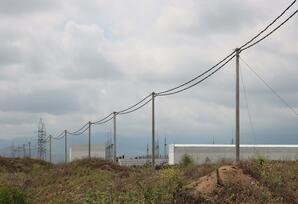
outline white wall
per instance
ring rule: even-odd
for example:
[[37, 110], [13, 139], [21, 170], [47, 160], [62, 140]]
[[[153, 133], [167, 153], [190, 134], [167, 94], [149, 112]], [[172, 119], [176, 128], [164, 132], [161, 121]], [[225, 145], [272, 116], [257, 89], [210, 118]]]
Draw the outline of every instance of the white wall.
[[[206, 160], [210, 160], [212, 162], [216, 162], [224, 159], [227, 160], [235, 160], [235, 145], [214, 145], [192, 144], [188, 145], [180, 144], [169, 144], [169, 164], [178, 164], [181, 160], [184, 154], [190, 155], [196, 164], [201, 164], [206, 162]], [[263, 156], [271, 160], [298, 160], [298, 145], [240, 145], [240, 160], [246, 160], [254, 157]]]
[[[88, 153], [89, 149], [88, 144], [78, 144], [76, 145], [71, 145], [69, 151], [70, 152], [69, 155], [70, 156], [69, 160], [72, 161], [77, 159], [81, 159], [86, 158], [88, 157]], [[95, 157], [105, 159], [105, 146], [100, 144], [94, 144], [92, 145], [91, 146], [91, 152], [90, 150], [91, 157]]]

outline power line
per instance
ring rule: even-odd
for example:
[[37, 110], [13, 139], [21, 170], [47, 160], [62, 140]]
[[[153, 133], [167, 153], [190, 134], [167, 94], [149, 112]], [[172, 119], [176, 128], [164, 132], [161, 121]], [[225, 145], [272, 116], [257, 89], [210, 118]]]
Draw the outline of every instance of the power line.
[[121, 112], [118, 112], [119, 116], [120, 115], [128, 114], [136, 111], [140, 109], [149, 103], [152, 99], [151, 97], [150, 99], [145, 102], [145, 103], [138, 107], [132, 110], [124, 112], [119, 113]]
[[277, 98], [279, 98], [280, 101], [286, 106], [297, 116], [298, 116], [298, 114], [293, 107], [290, 106], [283, 97], [282, 97], [267, 83], [253, 68], [245, 61], [240, 57], [241, 61], [256, 75], [258, 79], [262, 81], [271, 91]]
[[240, 50], [243, 51], [250, 48], [251, 47], [257, 44], [265, 39], [277, 30], [282, 26], [295, 15], [297, 14], [298, 10], [297, 8], [297, 11], [296, 9], [294, 13], [293, 13], [285, 20], [270, 32], [258, 40], [252, 44], [245, 47]]
[[[230, 61], [235, 57], [235, 51], [233, 51], [216, 64], [210, 68], [199, 75], [188, 81], [182, 84], [170, 89], [158, 92], [155, 96], [166, 96], [176, 94], [191, 88], [196, 85], [202, 82], [214, 74], [223, 67]], [[262, 34], [271, 26], [290, 9], [296, 2], [296, 0], [295, 0], [278, 16], [269, 24], [262, 30], [252, 38], [241, 46], [240, 45], [241, 51], [243, 51], [255, 45], [260, 42], [266, 38], [278, 29], [283, 25], [298, 12], [298, 10], [297, 10], [292, 14], [284, 21], [280, 24], [274, 29], [266, 35], [252, 44], [250, 46], [249, 44], [259, 37]], [[151, 99], [147, 101], [142, 105], [139, 107], [137, 107], [140, 104], [150, 97], [150, 95], [149, 95], [144, 98], [135, 104], [125, 109], [118, 112], [120, 115], [123, 114], [128, 114], [140, 109], [151, 101]], [[114, 113], [110, 113], [110, 114], [102, 119], [95, 122], [91, 123], [96, 125], [103, 124], [111, 120], [113, 118], [107, 119]], [[214, 69], [221, 64], [222, 64], [219, 68], [212, 72], [202, 79], [193, 84], [192, 85], [191, 83], [203, 76]], [[89, 123], [86, 123], [85, 126], [74, 132], [71, 132], [75, 134], [83, 129]], [[183, 89], [179, 89], [189, 84], [191, 84]], [[136, 107], [138, 108], [132, 109], [135, 107]]]
[[71, 133], [67, 131], [67, 132], [69, 135], [73, 135], [76, 136], [81, 135], [85, 132], [87, 132], [85, 131], [89, 129], [89, 127], [88, 125], [85, 129], [80, 132], [72, 133]]
[[124, 113], [126, 112], [133, 108], [137, 106], [143, 102], [151, 96], [151, 94], [148, 95], [135, 104], [131, 106], [130, 107], [123, 110], [116, 112], [120, 114], [122, 113], [126, 114]]
[[[258, 43], [270, 35], [276, 30], [280, 27], [291, 18], [291, 17], [296, 14], [292, 14], [289, 18], [276, 28], [264, 37], [259, 40], [253, 44], [248, 47], [244, 47], [246, 46], [257, 38], [262, 34], [271, 26], [281, 17], [296, 3], [296, 0], [295, 0], [277, 17], [269, 24], [262, 30], [252, 38], [241, 46], [240, 45], [240, 50], [244, 50]], [[210, 68], [199, 75], [188, 81], [182, 84], [170, 89], [163, 91], [158, 92], [157, 95], [163, 96], [161, 95], [167, 95], [164, 93], [170, 93], [168, 92], [174, 91], [184, 86], [189, 84], [208, 73], [209, 72], [214, 69], [230, 57], [236, 52], [234, 51], [228, 55], [216, 64]], [[177, 91], [177, 92], [178, 93], [182, 91], [181, 89], [181, 91]], [[195, 83], [196, 86], [199, 83]], [[188, 89], [187, 87], [185, 90]], [[176, 93], [176, 92], [172, 92], [175, 93]], [[168, 94], [171, 95], [173, 94]]]
[[55, 137], [53, 136], [52, 138], [56, 140], [59, 140], [63, 138], [64, 137], [64, 133], [66, 132], [62, 131], [59, 135]]
[[180, 85], [170, 89], [163, 91], [157, 92], [156, 94], [161, 96], [164, 95], [169, 92], [173, 91], [182, 87], [196, 80], [204, 75], [215, 68], [220, 64], [226, 60], [236, 52], [234, 51], [230, 53], [230, 54], [223, 58], [223, 59], [213, 66], [199, 75], [192, 79]]
[[94, 125], [101, 124], [101, 122], [105, 120], [111, 116], [112, 115], [114, 114], [112, 113], [109, 114], [109, 115], [97, 121], [90, 123], [92, 124], [96, 124]]
[[67, 132], [70, 134], [75, 134], [79, 132], [83, 129], [89, 124], [87, 123], [85, 124], [81, 127], [81, 128], [77, 130], [72, 132]]
[[222, 68], [236, 56], [236, 54], [233, 55], [233, 56], [229, 58], [226, 62], [212, 72], [202, 79], [195, 83], [185, 88], [181, 89], [180, 90], [168, 93], [161, 94], [157, 94], [157, 96], [166, 96], [176, 94], [186, 90], [202, 82], [214, 74]]
[[[170, 89], [158, 92], [155, 96], [166, 96], [176, 94], [189, 89], [193, 87], [207, 79], [221, 69], [235, 57], [235, 51], [233, 51], [213, 66], [197, 76], [188, 81]], [[289, 10], [296, 2], [295, 0], [278, 16], [262, 30], [252, 38], [242, 45], [239, 49], [243, 51], [252, 47], [265, 39], [277, 30], [282, 26], [295, 15], [297, 14], [298, 10], [294, 12], [285, 20], [267, 34], [259, 39], [260, 40], [254, 41], [260, 36]], [[128, 114], [136, 111], [140, 109], [149, 103], [153, 99], [151, 98], [148, 100], [151, 94], [138, 101], [136, 104], [115, 113], [120, 115], [124, 114]], [[253, 70], [249, 66], [242, 58], [240, 58], [265, 84], [281, 101], [297, 115], [298, 115], [296, 111], [279, 95]], [[106, 123], [113, 119], [113, 112], [107, 116], [97, 121], [90, 123], [97, 125]], [[79, 129], [73, 132], [67, 132], [71, 135], [80, 135], [84, 133], [89, 127], [85, 127], [89, 124], [87, 123]], [[60, 140], [65, 136], [63, 132], [56, 137], [53, 137], [53, 139]], [[245, 85], [244, 90], [246, 94]], [[48, 140], [49, 136], [45, 139]], [[247, 96], [245, 95], [246, 99], [247, 101]], [[201, 77], [205, 77], [201, 79]]]
[[262, 30], [256, 35], [244, 44], [241, 47], [240, 45], [240, 49], [241, 49], [246, 46], [257, 38], [262, 34], [271, 26], [281, 17], [296, 3], [296, 0], [294, 0], [282, 13], [278, 16], [269, 24]]
[[92, 124], [99, 125], [100, 125], [108, 122], [113, 119], [113, 116], [111, 117], [110, 118], [105, 120], [106, 121], [97, 122], [99, 123], [94, 123]]

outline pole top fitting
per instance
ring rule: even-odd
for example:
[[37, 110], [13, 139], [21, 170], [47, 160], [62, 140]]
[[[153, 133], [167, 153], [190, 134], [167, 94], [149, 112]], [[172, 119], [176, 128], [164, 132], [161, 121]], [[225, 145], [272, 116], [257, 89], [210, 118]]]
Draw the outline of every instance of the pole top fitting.
[[112, 113], [115, 115], [119, 114], [115, 111]]
[[152, 94], [154, 96], [157, 94], [153, 91]]
[[239, 53], [241, 52], [241, 48], [237, 48], [235, 49], [236, 53], [240, 54]]

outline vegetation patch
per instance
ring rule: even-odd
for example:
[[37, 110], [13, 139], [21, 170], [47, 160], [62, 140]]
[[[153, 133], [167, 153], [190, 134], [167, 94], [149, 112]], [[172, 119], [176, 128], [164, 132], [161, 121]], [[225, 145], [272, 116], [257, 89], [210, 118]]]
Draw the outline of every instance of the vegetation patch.
[[[80, 160], [65, 164], [52, 165], [46, 162], [27, 159], [11, 159], [5, 158], [5, 166], [0, 172], [1, 196], [7, 200], [0, 202], [1, 203], [43, 203], [151, 203], [261, 203], [297, 203], [298, 176], [298, 162], [282, 161], [269, 161], [263, 158], [243, 162], [238, 165], [231, 165], [231, 163], [221, 162], [214, 164], [210, 163], [196, 165], [186, 156], [179, 165], [169, 166], [161, 166], [157, 168], [147, 167], [121, 167], [111, 162], [93, 158]], [[19, 164], [23, 167], [16, 168]]]

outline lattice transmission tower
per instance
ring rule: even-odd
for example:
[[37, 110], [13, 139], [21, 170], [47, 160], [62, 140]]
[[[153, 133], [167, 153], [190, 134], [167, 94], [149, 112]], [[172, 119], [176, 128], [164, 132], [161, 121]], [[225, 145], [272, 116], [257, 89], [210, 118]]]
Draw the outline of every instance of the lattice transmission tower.
[[37, 146], [38, 154], [39, 159], [44, 160], [46, 159], [46, 130], [45, 125], [42, 119], [43, 118], [40, 118], [38, 128], [38, 142]]

